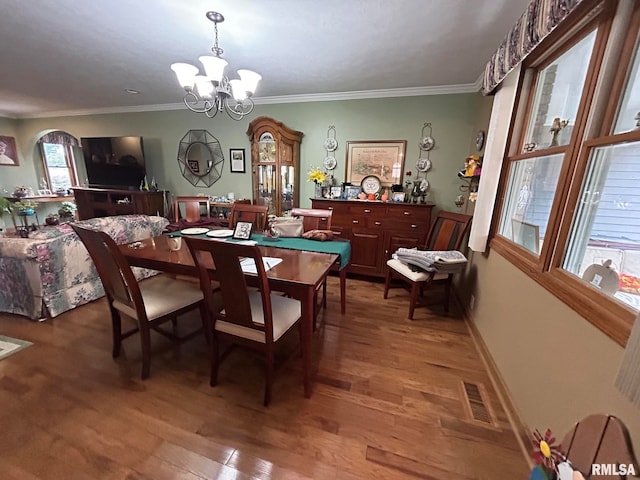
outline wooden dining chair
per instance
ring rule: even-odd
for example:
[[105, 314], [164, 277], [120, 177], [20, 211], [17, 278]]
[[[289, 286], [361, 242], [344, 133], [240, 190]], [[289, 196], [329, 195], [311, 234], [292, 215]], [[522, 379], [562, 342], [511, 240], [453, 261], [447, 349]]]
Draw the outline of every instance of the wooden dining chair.
[[[203, 196], [175, 196], [173, 202], [174, 221], [177, 222], [182, 219], [188, 222], [197, 222], [203, 220], [208, 220], [212, 218], [210, 217], [211, 207], [209, 197]], [[204, 209], [204, 216], [203, 213], [203, 207]]]
[[255, 232], [262, 232], [266, 229], [268, 205], [257, 205], [234, 203], [229, 216], [229, 228], [233, 229], [238, 221], [249, 222], [253, 223], [253, 228]]
[[[299, 217], [303, 218], [303, 230], [306, 232], [312, 230], [331, 230], [332, 218], [333, 210], [325, 209], [293, 208], [291, 211], [291, 217]], [[340, 281], [341, 313], [345, 314], [346, 306], [346, 275], [340, 275]], [[326, 295], [327, 285], [326, 278], [322, 285], [323, 294], [322, 301], [323, 308], [326, 308]], [[332, 267], [331, 271], [340, 271], [340, 260]]]
[[[387, 299], [392, 279], [398, 279], [402, 281], [404, 286], [409, 288], [410, 292], [409, 319], [413, 319], [415, 308], [424, 289], [436, 284], [444, 284], [445, 289], [444, 300], [444, 310], [448, 312], [453, 274], [445, 274], [433, 272], [415, 271], [399, 260], [391, 258], [387, 262], [384, 293], [383, 298]], [[440, 211], [437, 215], [426, 238], [426, 243], [418, 248], [422, 250], [442, 251], [459, 249], [470, 225], [472, 218], [471, 216], [452, 212]]]
[[[127, 261], [112, 238], [106, 233], [71, 224], [73, 229], [85, 246], [95, 266], [103, 285], [107, 299], [112, 321], [113, 345], [112, 356], [119, 357], [122, 340], [138, 332], [140, 336], [142, 356], [142, 379], [149, 378], [151, 349], [150, 342], [150, 331], [153, 330], [175, 341], [184, 341], [204, 331], [200, 328], [180, 338], [174, 333], [160, 328], [161, 324], [171, 320], [176, 330], [178, 316], [188, 311], [199, 308], [205, 326], [206, 311], [204, 306], [202, 290], [194, 282], [177, 280], [166, 275], [158, 275], [138, 282], [135, 277]], [[135, 321], [136, 327], [124, 332], [122, 330], [122, 316]]]
[[[271, 292], [260, 251], [257, 246], [244, 245], [189, 237], [185, 240], [198, 268], [201, 287], [204, 295], [211, 340], [211, 386], [216, 386], [218, 379], [218, 370], [221, 357], [219, 350], [219, 337], [226, 337], [231, 343], [244, 345], [264, 353], [266, 366], [266, 384], [263, 404], [267, 407], [271, 399], [274, 368], [274, 345], [296, 324], [299, 329], [299, 339], [302, 333], [300, 329], [302, 310], [300, 301]], [[221, 289], [223, 309], [219, 309], [210, 288], [211, 277], [206, 267], [212, 258], [217, 272], [224, 272], [217, 276]], [[258, 288], [248, 289], [241, 264], [252, 260], [256, 267]]]
[[331, 230], [332, 215], [333, 211], [328, 209], [298, 208], [293, 208], [290, 213], [291, 217], [303, 217], [303, 227], [304, 231], [316, 230], [320, 229], [325, 230]]

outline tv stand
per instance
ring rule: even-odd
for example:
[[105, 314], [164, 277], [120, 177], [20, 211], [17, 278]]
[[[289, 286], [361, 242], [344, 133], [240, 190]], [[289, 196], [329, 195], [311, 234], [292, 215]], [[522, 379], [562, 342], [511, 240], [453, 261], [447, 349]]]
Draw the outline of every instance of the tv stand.
[[78, 188], [74, 187], [73, 190], [77, 207], [79, 221], [91, 218], [133, 214], [159, 215], [165, 216], [165, 199], [169, 191], [146, 191], [119, 189], [85, 188]]

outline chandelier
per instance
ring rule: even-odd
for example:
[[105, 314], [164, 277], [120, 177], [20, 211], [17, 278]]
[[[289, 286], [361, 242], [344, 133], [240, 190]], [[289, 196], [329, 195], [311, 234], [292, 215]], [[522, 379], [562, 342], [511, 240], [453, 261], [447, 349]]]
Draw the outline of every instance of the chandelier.
[[208, 11], [205, 16], [214, 23], [215, 35], [215, 42], [211, 50], [213, 55], [200, 56], [199, 61], [203, 64], [205, 75], [200, 75], [198, 67], [185, 63], [173, 63], [170, 68], [175, 72], [179, 83], [185, 89], [184, 102], [186, 107], [193, 112], [205, 114], [209, 118], [215, 117], [218, 112], [225, 111], [233, 120], [240, 120], [254, 109], [254, 104], [251, 98], [261, 77], [258, 73], [242, 69], [238, 70], [239, 79], [230, 80], [224, 74], [224, 69], [228, 62], [221, 57], [223, 50], [218, 44], [218, 24], [224, 22], [224, 16], [218, 12]]

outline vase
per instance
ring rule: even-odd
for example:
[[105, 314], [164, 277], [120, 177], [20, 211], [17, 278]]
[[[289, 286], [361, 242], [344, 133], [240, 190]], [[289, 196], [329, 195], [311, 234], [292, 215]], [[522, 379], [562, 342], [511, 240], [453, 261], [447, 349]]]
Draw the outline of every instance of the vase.
[[13, 193], [14, 197], [19, 198], [23, 198], [28, 196], [28, 190], [25, 188], [17, 188]]
[[317, 198], [321, 198], [322, 196], [322, 185], [319, 183], [314, 183], [314, 189], [315, 187], [314, 193], [314, 197]]

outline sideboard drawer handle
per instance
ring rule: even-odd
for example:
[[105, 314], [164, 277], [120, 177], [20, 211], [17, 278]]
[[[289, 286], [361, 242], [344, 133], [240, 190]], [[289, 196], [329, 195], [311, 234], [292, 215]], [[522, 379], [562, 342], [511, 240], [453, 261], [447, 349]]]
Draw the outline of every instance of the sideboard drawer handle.
[[370, 213], [371, 212], [370, 209], [366, 209], [365, 208], [364, 213]]
[[380, 224], [381, 226], [381, 222], [377, 221], [376, 220], [375, 225], [379, 226]]
[[412, 228], [417, 228], [418, 226], [416, 224], [412, 224], [411, 227]]
[[356, 220], [353, 220], [352, 222], [353, 224], [357, 224], [360, 222]]
[[328, 210], [333, 210], [333, 207], [328, 207]]
[[403, 215], [411, 215], [411, 212], [406, 211], [402, 212], [405, 214]]

